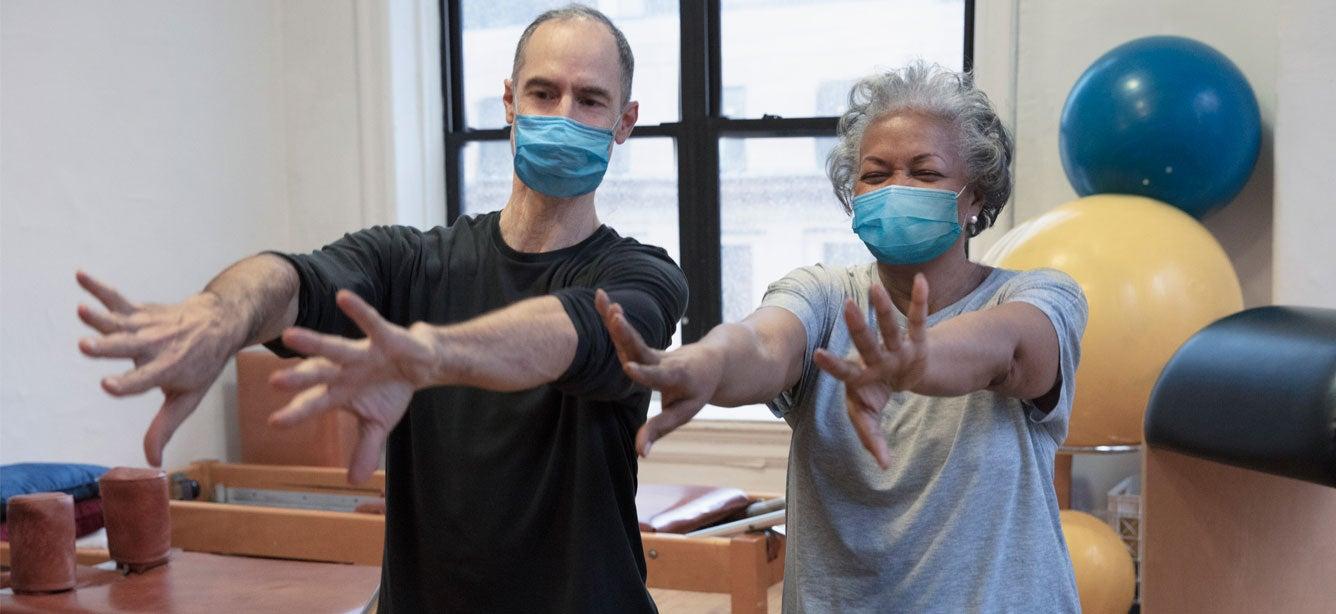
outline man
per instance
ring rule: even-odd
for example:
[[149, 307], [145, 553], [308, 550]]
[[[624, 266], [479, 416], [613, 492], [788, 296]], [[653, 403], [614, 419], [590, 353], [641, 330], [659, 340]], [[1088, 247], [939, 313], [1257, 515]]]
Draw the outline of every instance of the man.
[[281, 354], [294, 350], [313, 357], [273, 377], [275, 386], [302, 391], [270, 420], [282, 426], [336, 408], [353, 412], [360, 421], [360, 438], [348, 471], [351, 482], [367, 479], [387, 438], [387, 523], [380, 606], [386, 612], [652, 611], [634, 504], [636, 482], [635, 433], [645, 419], [649, 394], [626, 379], [594, 305], [596, 287], [623, 306], [629, 319], [651, 343], [664, 348], [686, 306], [686, 279], [662, 250], [621, 237], [597, 220], [593, 197], [614, 143], [624, 143], [637, 120], [638, 104], [629, 98], [634, 59], [621, 32], [599, 11], [575, 5], [539, 16], [521, 36], [503, 98], [516, 155], [513, 190], [503, 210], [425, 232], [403, 227], [378, 227], [354, 233], [310, 255], [262, 254], [237, 263], [210, 282], [204, 291], [174, 306], [135, 305], [82, 272], [78, 279], [110, 312], [80, 306], [80, 318], [103, 334], [79, 343], [88, 356], [135, 359], [136, 368], [102, 383], [115, 396], [162, 388], [166, 401], [144, 437], [148, 462], [159, 465], [163, 446], [237, 349], [262, 340]]

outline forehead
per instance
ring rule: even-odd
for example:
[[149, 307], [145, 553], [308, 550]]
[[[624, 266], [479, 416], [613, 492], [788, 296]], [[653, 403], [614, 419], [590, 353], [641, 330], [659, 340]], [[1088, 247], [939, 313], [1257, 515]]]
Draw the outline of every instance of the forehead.
[[884, 158], [910, 158], [923, 153], [935, 154], [950, 161], [959, 158], [956, 130], [947, 121], [921, 111], [902, 111], [876, 118], [865, 130], [860, 148], [862, 155], [874, 155]]
[[601, 85], [615, 92], [620, 81], [621, 70], [615, 38], [604, 24], [590, 19], [575, 18], [553, 20], [540, 24], [534, 31], [523, 51], [523, 64], [517, 76], [520, 86], [529, 78], [538, 77], [556, 81], [568, 78], [576, 82]]

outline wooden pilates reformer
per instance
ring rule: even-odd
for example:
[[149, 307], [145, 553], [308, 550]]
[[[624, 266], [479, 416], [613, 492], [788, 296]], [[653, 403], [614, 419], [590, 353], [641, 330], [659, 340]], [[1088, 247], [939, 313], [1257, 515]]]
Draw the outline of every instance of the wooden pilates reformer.
[[[384, 490], [384, 472], [378, 472], [364, 485], [349, 486], [342, 468], [232, 464], [202, 460], [172, 474], [174, 498], [171, 502], [172, 546], [188, 551], [365, 565], [381, 565], [385, 518], [379, 514], [354, 512], [359, 506], [374, 508]], [[647, 586], [654, 588], [729, 594], [733, 614], [766, 613], [768, 588], [783, 579], [784, 538], [768, 528], [782, 522], [782, 498], [747, 495], [742, 507], [756, 515], [684, 535], [646, 529], [642, 512], [642, 539], [648, 570]], [[720, 518], [717, 510], [706, 514], [707, 521]], [[668, 505], [679, 511], [690, 506]], [[672, 498], [679, 489], [669, 487]]]

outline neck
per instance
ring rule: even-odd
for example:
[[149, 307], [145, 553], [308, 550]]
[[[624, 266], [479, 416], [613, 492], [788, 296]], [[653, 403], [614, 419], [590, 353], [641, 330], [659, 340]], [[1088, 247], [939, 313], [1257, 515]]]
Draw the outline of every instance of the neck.
[[933, 313], [958, 301], [981, 284], [992, 268], [971, 261], [965, 258], [963, 241], [951, 248], [948, 252], [929, 262], [910, 265], [894, 265], [882, 263], [877, 264], [879, 278], [901, 313], [907, 313], [911, 298], [914, 276], [922, 272], [927, 279], [929, 287], [928, 313]]
[[533, 191], [515, 177], [510, 197], [501, 214], [500, 227], [502, 239], [510, 248], [522, 253], [538, 253], [552, 251], [575, 245], [593, 234], [600, 226], [595, 207], [594, 192], [568, 199], [554, 197]]

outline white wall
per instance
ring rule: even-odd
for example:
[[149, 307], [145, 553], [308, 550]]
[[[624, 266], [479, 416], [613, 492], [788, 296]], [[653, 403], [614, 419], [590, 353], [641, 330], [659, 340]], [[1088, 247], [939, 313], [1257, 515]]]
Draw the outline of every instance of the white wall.
[[[199, 289], [216, 271], [240, 256], [287, 242], [288, 216], [284, 167], [281, 22], [274, 1], [181, 4], [176, 2], [84, 3], [7, 0], [0, 7], [0, 108], [3, 114], [0, 130], [0, 282], [4, 290], [0, 302], [0, 462], [55, 460], [142, 465], [141, 436], [161, 400], [157, 392], [126, 400], [111, 399], [98, 388], [99, 377], [127, 368], [124, 362], [94, 362], [78, 354], [76, 340], [89, 332], [75, 318], [76, 304], [89, 299], [75, 286], [74, 271], [81, 267], [120, 287], [134, 301], [173, 301]], [[195, 416], [183, 426], [168, 449], [167, 464], [226, 455], [222, 389], [216, 386]]]
[[290, 237], [293, 249], [312, 250], [362, 225], [362, 169], [359, 126], [358, 60], [356, 42], [357, 25], [353, 1], [279, 0], [283, 28], [280, 37], [285, 67], [281, 93], [285, 100], [286, 172], [291, 220]]
[[1274, 268], [1274, 299], [1277, 304], [1293, 304], [1336, 308], [1336, 210], [1332, 207], [1336, 186], [1336, 150], [1333, 146], [1336, 102], [1336, 39], [1332, 39], [1330, 24], [1336, 24], [1336, 4], [1325, 0], [1285, 0], [1278, 9], [1280, 36], [1277, 77], [1278, 101], [1276, 125], [1276, 180]]
[[[88, 333], [75, 316], [77, 302], [89, 300], [75, 285], [72, 274], [81, 267], [122, 288], [135, 301], [173, 302], [199, 289], [226, 264], [264, 249], [310, 250], [356, 228], [396, 220], [395, 186], [416, 195], [417, 210], [428, 208], [433, 184], [443, 202], [438, 146], [431, 141], [431, 112], [414, 109], [440, 93], [406, 78], [391, 84], [390, 67], [414, 76], [434, 71], [435, 4], [429, 0], [235, 0], [187, 3], [165, 0], [113, 3], [4, 0], [0, 12], [0, 274], [0, 463], [46, 460], [142, 465], [141, 436], [161, 400], [157, 392], [119, 401], [100, 392], [98, 379], [126, 368], [129, 363], [92, 361], [77, 353], [77, 339]], [[232, 402], [236, 380], [230, 367], [166, 449], [165, 465], [178, 466], [198, 458], [227, 458], [236, 447]], [[397, 131], [391, 124], [393, 95], [408, 99], [405, 113], [424, 119]], [[420, 51], [414, 66], [392, 64], [392, 43]], [[399, 172], [394, 163], [397, 148], [416, 170]], [[407, 218], [407, 222], [432, 223], [429, 212]], [[403, 33], [390, 33], [392, 8]]]

